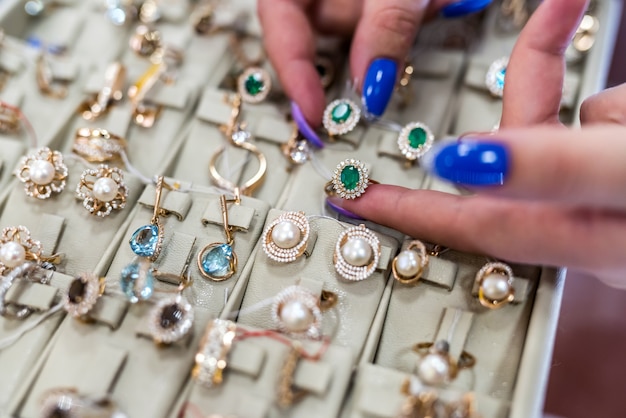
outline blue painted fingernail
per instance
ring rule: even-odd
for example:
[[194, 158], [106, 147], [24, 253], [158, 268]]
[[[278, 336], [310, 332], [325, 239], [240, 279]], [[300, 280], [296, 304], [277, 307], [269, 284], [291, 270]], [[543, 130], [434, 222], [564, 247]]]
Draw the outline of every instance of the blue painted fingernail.
[[448, 18], [462, 17], [467, 15], [481, 11], [491, 4], [493, 0], [461, 0], [444, 7], [441, 11], [442, 16]]
[[503, 184], [509, 171], [510, 166], [509, 149], [502, 144], [491, 142], [478, 142], [465, 140], [462, 142], [448, 143], [435, 146], [421, 161], [421, 166], [431, 173], [454, 183], [470, 186], [494, 186]]
[[370, 65], [364, 79], [362, 99], [364, 106], [368, 113], [378, 117], [383, 114], [389, 102], [395, 87], [397, 72], [397, 65], [395, 61], [387, 58], [376, 58]]

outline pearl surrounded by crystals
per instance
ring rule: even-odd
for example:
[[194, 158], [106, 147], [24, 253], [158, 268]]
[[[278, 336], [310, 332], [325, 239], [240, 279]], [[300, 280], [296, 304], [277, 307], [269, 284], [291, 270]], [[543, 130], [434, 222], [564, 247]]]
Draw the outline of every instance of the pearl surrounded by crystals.
[[408, 277], [412, 277], [416, 275], [419, 271], [421, 267], [420, 258], [416, 251], [410, 250], [404, 250], [397, 256], [396, 261], [396, 270], [401, 276]]
[[298, 300], [292, 300], [285, 303], [280, 311], [280, 317], [286, 329], [290, 332], [300, 333], [301, 332], [306, 332], [315, 320], [312, 312], [304, 303]]
[[342, 246], [341, 251], [343, 258], [350, 264], [354, 266], [360, 267], [368, 265], [372, 257], [372, 247], [364, 238], [351, 238]]
[[95, 198], [103, 202], [110, 202], [116, 198], [119, 188], [116, 182], [112, 178], [104, 177], [99, 179], [94, 183], [93, 188], [93, 194]]
[[483, 278], [481, 286], [484, 294], [488, 299], [493, 300], [502, 300], [508, 297], [511, 290], [511, 286], [507, 277], [503, 275], [494, 273], [488, 275]]
[[272, 240], [279, 248], [286, 249], [293, 248], [300, 242], [301, 238], [301, 234], [300, 230], [297, 225], [292, 222], [288, 220], [285, 220], [280, 222], [272, 228], [271, 236]]
[[446, 383], [449, 378], [450, 372], [450, 365], [444, 357], [438, 354], [431, 353], [424, 356], [417, 366], [417, 375], [424, 384], [432, 386], [440, 386]]
[[26, 256], [26, 251], [24, 247], [18, 243], [10, 241], [5, 243], [0, 246], [0, 260], [5, 266], [9, 268], [13, 268], [18, 266], [25, 262]]
[[30, 163], [28, 167], [30, 175], [30, 180], [34, 183], [38, 185], [45, 185], [49, 184], [53, 181], [55, 174], [55, 168], [53, 164], [48, 161], [44, 160], [35, 160]]

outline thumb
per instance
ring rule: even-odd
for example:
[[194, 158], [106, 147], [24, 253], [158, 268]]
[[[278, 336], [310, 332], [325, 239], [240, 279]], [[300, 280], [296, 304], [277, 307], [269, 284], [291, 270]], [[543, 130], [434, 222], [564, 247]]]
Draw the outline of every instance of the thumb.
[[367, 111], [375, 116], [382, 116], [393, 91], [398, 71], [398, 63], [403, 62], [414, 41], [419, 25], [428, 6], [429, 0], [365, 0], [363, 14], [356, 30], [351, 50], [351, 66], [353, 77], [358, 82], [362, 82], [363, 103]]

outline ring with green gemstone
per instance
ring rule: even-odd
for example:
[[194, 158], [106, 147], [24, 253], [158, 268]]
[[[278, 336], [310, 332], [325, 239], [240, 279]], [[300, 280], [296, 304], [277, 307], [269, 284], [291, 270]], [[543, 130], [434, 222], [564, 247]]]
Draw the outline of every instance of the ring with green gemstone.
[[421, 122], [411, 122], [403, 127], [398, 137], [397, 143], [400, 151], [406, 158], [409, 162], [413, 162], [424, 155], [431, 148], [434, 141], [434, 135], [428, 126]]
[[493, 62], [490, 66], [487, 72], [485, 79], [485, 84], [488, 90], [494, 97], [498, 98], [502, 98], [504, 89], [506, 72], [509, 61], [509, 57], [501, 57]]
[[345, 199], [355, 199], [362, 195], [370, 184], [378, 184], [378, 182], [369, 178], [369, 171], [363, 162], [355, 159], [346, 159], [338, 164], [334, 172], [331, 180], [326, 184], [325, 189], [327, 195], [331, 196], [335, 195]]
[[358, 105], [354, 102], [348, 99], [337, 99], [330, 103], [325, 109], [323, 117], [323, 124], [325, 128], [330, 136], [337, 136], [346, 134], [350, 132], [355, 128], [359, 121], [361, 116], [361, 111]]
[[268, 72], [263, 68], [254, 66], [246, 68], [238, 78], [237, 84], [239, 93], [244, 101], [248, 103], [259, 103], [266, 99], [271, 89], [271, 78]]

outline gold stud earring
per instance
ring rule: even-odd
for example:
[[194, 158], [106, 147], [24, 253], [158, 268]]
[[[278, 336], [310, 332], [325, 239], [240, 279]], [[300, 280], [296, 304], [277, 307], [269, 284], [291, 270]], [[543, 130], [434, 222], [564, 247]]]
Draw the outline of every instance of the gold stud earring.
[[282, 214], [276, 219], [269, 224], [263, 233], [261, 240], [263, 250], [268, 257], [273, 260], [280, 263], [287, 263], [292, 262], [304, 254], [310, 233], [310, 226], [308, 220], [303, 212], [288, 212]]

